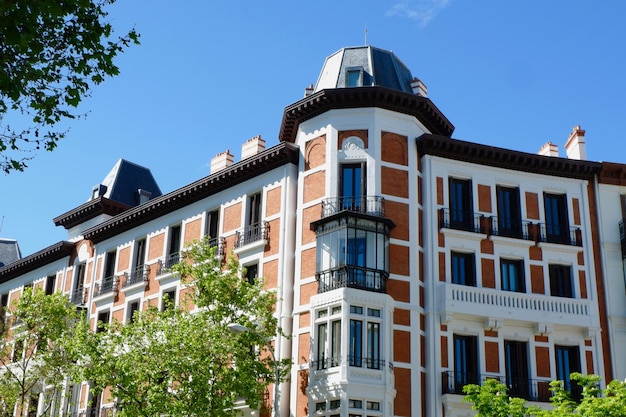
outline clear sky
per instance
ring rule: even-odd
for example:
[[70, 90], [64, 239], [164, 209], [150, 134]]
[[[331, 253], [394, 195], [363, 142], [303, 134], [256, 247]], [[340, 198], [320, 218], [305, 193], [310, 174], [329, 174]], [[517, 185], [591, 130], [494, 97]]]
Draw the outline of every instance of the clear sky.
[[24, 257], [68, 237], [64, 228], [54, 226], [52, 219], [88, 201], [92, 187], [100, 183], [120, 157], [150, 168], [164, 194], [208, 175], [211, 158], [228, 148], [239, 161], [242, 143], [260, 133], [270, 147], [276, 144], [284, 107], [302, 98], [307, 84], [315, 83], [325, 58], [343, 47], [367, 44], [393, 51], [428, 88], [429, 97], [455, 126], [454, 138], [534, 153], [548, 141], [555, 143], [564, 157], [563, 145], [575, 124], [586, 130], [587, 159], [626, 163], [626, 148], [621, 125], [626, 119], [626, 1], [540, 0], [512, 1], [492, 0], [387, 0], [245, 1], [191, 0], [175, 2], [162, 0], [118, 0], [110, 9], [110, 20], [119, 33], [134, 26], [141, 34], [141, 45], [132, 47], [119, 57], [120, 75], [101, 84], [82, 105], [89, 117], [72, 123], [70, 132], [54, 152], [40, 152], [24, 173], [0, 174], [0, 237], [17, 239]]

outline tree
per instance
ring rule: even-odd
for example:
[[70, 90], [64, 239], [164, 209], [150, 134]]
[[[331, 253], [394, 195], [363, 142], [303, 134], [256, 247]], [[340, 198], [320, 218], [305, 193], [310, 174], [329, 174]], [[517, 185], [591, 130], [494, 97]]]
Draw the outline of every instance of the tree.
[[75, 305], [71, 304], [66, 296], [59, 293], [47, 295], [40, 289], [34, 289], [26, 287], [17, 304], [11, 309], [12, 317], [12, 326], [5, 326], [0, 342], [0, 414], [12, 416], [14, 408], [22, 411], [29, 407], [36, 407], [39, 394], [45, 393], [43, 406], [37, 415], [49, 415], [51, 411], [52, 399], [59, 396], [69, 376], [74, 373], [77, 361], [74, 355], [73, 340], [77, 330], [86, 325], [86, 321]]
[[[33, 158], [29, 154], [42, 148], [51, 152], [68, 131], [58, 128], [58, 124], [64, 120], [77, 118], [76, 109], [82, 99], [89, 96], [93, 85], [101, 84], [105, 78], [117, 75], [120, 69], [114, 64], [114, 58], [131, 44], [138, 44], [138, 35], [134, 29], [112, 41], [113, 30], [111, 24], [105, 21], [107, 13], [103, 8], [116, 0], [13, 0], [0, 2], [0, 168], [6, 173], [23, 170], [28, 160]], [[13, 122], [9, 123], [9, 115], [13, 116]]]
[[527, 416], [546, 417], [562, 417], [574, 415], [584, 417], [606, 416], [611, 417], [621, 417], [626, 416], [626, 381], [611, 381], [604, 390], [599, 388], [600, 377], [596, 375], [583, 375], [579, 373], [572, 373], [570, 379], [582, 389], [582, 395], [579, 401], [573, 399], [570, 392], [564, 388], [563, 381], [552, 381], [550, 385], [552, 393], [551, 402], [552, 408], [544, 409], [534, 406], [528, 406], [523, 399], [509, 397], [506, 385], [496, 380], [487, 380], [482, 386], [474, 385], [467, 385], [463, 389], [466, 394], [464, 401], [472, 404], [472, 408], [478, 412], [477, 417], [523, 417]]
[[[276, 299], [274, 293], [263, 290], [263, 282], [251, 284], [242, 278], [239, 263], [232, 256], [224, 269], [215, 255], [215, 251], [206, 240], [189, 247], [175, 271], [181, 275], [187, 294], [177, 306], [172, 305], [162, 310], [152, 307], [136, 313], [132, 322], [126, 324], [114, 323], [104, 332], [86, 335], [87, 345], [83, 378], [90, 381], [93, 394], [106, 393], [105, 403], [115, 399], [117, 416], [126, 416], [230, 416], [238, 413], [235, 407], [242, 398], [255, 410], [262, 405], [267, 385], [273, 382], [276, 365], [285, 376], [289, 362], [276, 363], [264, 351], [265, 341], [280, 335], [273, 309]], [[230, 323], [237, 323], [255, 329], [254, 333], [234, 335], [227, 330]], [[259, 346], [261, 352], [252, 352], [252, 346]]]

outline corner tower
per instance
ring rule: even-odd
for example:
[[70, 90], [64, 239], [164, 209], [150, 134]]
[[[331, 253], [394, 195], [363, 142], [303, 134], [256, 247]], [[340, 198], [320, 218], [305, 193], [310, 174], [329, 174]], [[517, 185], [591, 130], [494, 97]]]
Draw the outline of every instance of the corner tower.
[[375, 416], [425, 414], [426, 378], [425, 350], [424, 281], [421, 273], [423, 253], [420, 225], [422, 214], [416, 143], [414, 139], [426, 133], [449, 137], [455, 128], [426, 95], [426, 88], [392, 52], [369, 46], [341, 49], [326, 59], [316, 85], [307, 88], [305, 98], [285, 108], [280, 131], [280, 140], [297, 144], [301, 152], [297, 206], [296, 249], [294, 295], [294, 336], [293, 355], [296, 361], [292, 376], [292, 414], [315, 413], [326, 416], [364, 414]]

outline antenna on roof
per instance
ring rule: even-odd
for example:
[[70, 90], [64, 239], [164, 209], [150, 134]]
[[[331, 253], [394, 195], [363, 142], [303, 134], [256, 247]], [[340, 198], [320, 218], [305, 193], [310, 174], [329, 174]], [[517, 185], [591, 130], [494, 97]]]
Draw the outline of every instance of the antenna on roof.
[[1, 233], [4, 220], [5, 217], [4, 214], [0, 220], [0, 236], [1, 238]]
[[365, 27], [364, 34], [365, 46], [369, 45], [368, 44], [367, 37], [368, 32], [367, 25]]

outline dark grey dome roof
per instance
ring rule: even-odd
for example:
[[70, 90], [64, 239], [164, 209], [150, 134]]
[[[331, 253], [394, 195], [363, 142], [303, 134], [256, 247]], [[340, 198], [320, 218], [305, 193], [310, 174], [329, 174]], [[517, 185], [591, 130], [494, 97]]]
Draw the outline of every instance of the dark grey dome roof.
[[411, 82], [414, 78], [409, 70], [396, 56], [393, 52], [370, 46], [344, 48], [327, 57], [315, 87], [314, 92], [326, 89], [365, 86], [380, 86], [412, 94]]

